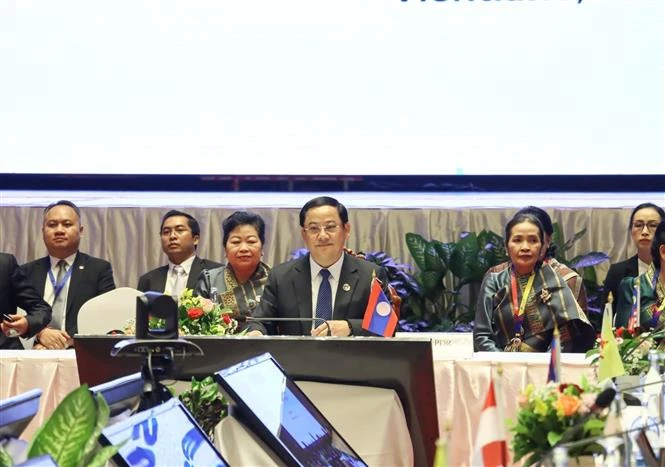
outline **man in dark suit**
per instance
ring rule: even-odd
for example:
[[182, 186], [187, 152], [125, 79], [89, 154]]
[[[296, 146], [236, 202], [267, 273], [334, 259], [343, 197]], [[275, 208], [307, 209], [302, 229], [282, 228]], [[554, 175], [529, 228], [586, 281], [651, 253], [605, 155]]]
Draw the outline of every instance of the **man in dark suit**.
[[[10, 254], [0, 253], [0, 317], [2, 333], [0, 337], [0, 349], [24, 349], [18, 336], [31, 337], [44, 328], [51, 319], [51, 308], [42, 298], [20, 269], [14, 256]], [[26, 311], [26, 316], [17, 314], [17, 306]]]
[[115, 288], [111, 264], [107, 261], [88, 255], [79, 251], [81, 235], [84, 231], [79, 208], [72, 201], [60, 200], [45, 208], [42, 229], [43, 239], [48, 252], [47, 256], [25, 264], [20, 267], [32, 284], [51, 306], [53, 311], [51, 321], [47, 327], [37, 334], [35, 348], [61, 349], [73, 345], [73, 337], [77, 330], [78, 312], [82, 305], [89, 300]]
[[[350, 233], [347, 209], [340, 203], [331, 197], [318, 197], [307, 202], [300, 211], [301, 235], [310, 253], [302, 258], [279, 265], [270, 272], [258, 310], [253, 316], [259, 318], [302, 318], [302, 322], [275, 322], [274, 326], [269, 323], [249, 322], [249, 336], [270, 333], [323, 336], [329, 333], [336, 336], [371, 335], [361, 327], [363, 317], [369, 298], [372, 278], [374, 274], [386, 285], [387, 281], [384, 270], [375, 264], [345, 253], [344, 247]], [[319, 324], [321, 319], [327, 322]]]
[[632, 239], [638, 253], [627, 260], [610, 265], [604, 284], [604, 304], [607, 300], [610, 291], [614, 299], [612, 305], [614, 315], [616, 312], [619, 284], [624, 277], [635, 277], [646, 272], [652, 262], [651, 249], [651, 244], [658, 224], [665, 219], [665, 211], [660, 207], [652, 203], [642, 203], [634, 208], [631, 213], [629, 227]]
[[169, 295], [179, 295], [186, 288], [194, 289], [200, 274], [204, 269], [221, 268], [221, 264], [197, 256], [196, 251], [200, 237], [200, 225], [194, 217], [181, 211], [172, 210], [163, 215], [160, 230], [162, 248], [170, 263], [150, 271], [139, 278], [137, 289], [144, 292], [151, 291], [162, 292]]

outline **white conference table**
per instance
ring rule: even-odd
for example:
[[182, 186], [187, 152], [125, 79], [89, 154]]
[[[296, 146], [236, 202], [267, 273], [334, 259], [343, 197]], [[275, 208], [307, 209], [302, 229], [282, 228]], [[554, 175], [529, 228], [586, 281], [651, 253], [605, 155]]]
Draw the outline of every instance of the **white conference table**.
[[[517, 409], [517, 398], [521, 390], [529, 383], [541, 385], [546, 383], [549, 361], [549, 354], [476, 353], [470, 360], [439, 360], [434, 362], [435, 381], [439, 427], [441, 436], [449, 436], [451, 448], [449, 454], [450, 465], [469, 465], [470, 458], [483, 403], [489, 385], [490, 369], [500, 365], [503, 370], [500, 387], [506, 419], [514, 419]], [[74, 350], [52, 351], [18, 351], [3, 350], [0, 354], [0, 399], [38, 388], [43, 390], [40, 411], [24, 432], [23, 437], [28, 439], [69, 391], [79, 386], [79, 381]], [[594, 372], [584, 360], [582, 355], [564, 354], [562, 358], [562, 381], [579, 382], [583, 374], [591, 381], [595, 380]]]

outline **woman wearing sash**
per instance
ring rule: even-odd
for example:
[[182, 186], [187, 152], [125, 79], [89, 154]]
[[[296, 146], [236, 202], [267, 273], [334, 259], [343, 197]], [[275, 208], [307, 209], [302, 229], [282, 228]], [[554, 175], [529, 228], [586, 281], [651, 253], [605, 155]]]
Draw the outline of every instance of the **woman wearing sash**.
[[265, 223], [259, 215], [250, 212], [236, 211], [224, 220], [222, 224], [223, 232], [223, 243], [227, 260], [227, 266], [202, 271], [196, 286], [195, 294], [218, 301], [222, 306], [232, 308], [235, 315], [250, 316], [258, 305], [266, 282], [270, 267], [261, 261], [265, 236]]
[[[657, 226], [651, 246], [652, 263], [646, 272], [636, 277], [626, 277], [620, 283], [617, 301], [616, 327], [628, 327], [633, 305], [633, 300], [637, 301], [639, 296], [640, 319], [639, 324], [643, 330], [649, 330], [665, 323], [665, 270], [663, 266], [665, 262], [665, 221], [661, 221]], [[639, 289], [639, 295], [635, 292]]]
[[545, 246], [545, 234], [543, 225], [533, 213], [519, 212], [507, 224], [505, 230], [506, 245], [510, 259], [510, 266], [497, 272], [489, 271], [484, 278], [476, 308], [474, 335], [474, 346], [476, 351], [528, 351], [543, 352], [549, 350], [556, 324], [560, 334], [562, 352], [585, 351], [592, 347], [595, 337], [594, 330], [564, 279], [549, 264], [541, 262], [542, 251]]

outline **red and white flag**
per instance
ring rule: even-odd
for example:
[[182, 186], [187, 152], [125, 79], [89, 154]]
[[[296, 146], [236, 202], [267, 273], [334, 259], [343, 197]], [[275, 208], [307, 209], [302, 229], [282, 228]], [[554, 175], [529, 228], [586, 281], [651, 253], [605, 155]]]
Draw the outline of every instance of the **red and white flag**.
[[508, 457], [505, 427], [505, 422], [503, 418], [503, 411], [495, 390], [493, 371], [490, 383], [478, 426], [478, 429], [471, 466], [508, 466]]

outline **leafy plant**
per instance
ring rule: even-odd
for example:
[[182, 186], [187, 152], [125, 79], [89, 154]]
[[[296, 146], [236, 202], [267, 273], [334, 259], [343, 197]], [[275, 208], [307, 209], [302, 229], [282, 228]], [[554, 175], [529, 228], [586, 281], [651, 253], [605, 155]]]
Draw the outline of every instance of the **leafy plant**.
[[[28, 460], [47, 454], [51, 456], [57, 465], [61, 467], [92, 466], [103, 466], [119, 450], [120, 446], [99, 447], [97, 441], [109, 418], [109, 408], [103, 396], [99, 395], [94, 399], [86, 385], [82, 385], [67, 395], [48, 419], [36, 433], [28, 448]], [[0, 458], [5, 466], [4, 461], [11, 458], [4, 451]]]
[[207, 376], [202, 380], [192, 379], [190, 388], [179, 395], [179, 398], [194, 417], [202, 428], [212, 440], [215, 427], [227, 413], [227, 404], [222, 395], [219, 393], [218, 386], [211, 376]]
[[[487, 269], [508, 259], [502, 237], [492, 231], [484, 230], [478, 234], [471, 232], [463, 232], [458, 242], [443, 242], [436, 240], [427, 240], [419, 234], [406, 233], [407, 246], [419, 270], [415, 277], [420, 289], [417, 292], [406, 297], [403, 307], [403, 316], [407, 322], [428, 322], [428, 330], [437, 331], [446, 331], [473, 320], [475, 297], [483, 277]], [[467, 286], [469, 298], [464, 301], [462, 291]]]

